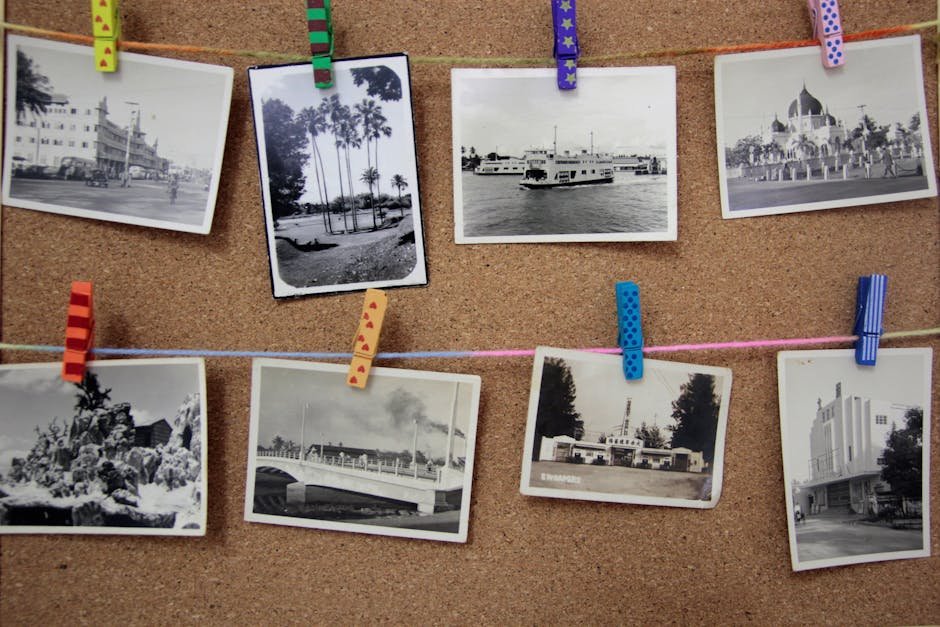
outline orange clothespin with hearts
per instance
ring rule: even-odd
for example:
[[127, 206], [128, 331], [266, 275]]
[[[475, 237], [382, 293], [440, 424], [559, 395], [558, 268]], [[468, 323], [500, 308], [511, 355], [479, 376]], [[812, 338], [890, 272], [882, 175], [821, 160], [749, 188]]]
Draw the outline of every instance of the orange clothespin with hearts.
[[84, 281], [74, 281], [72, 285], [68, 309], [65, 345], [63, 360], [62, 378], [66, 381], [77, 383], [82, 383], [85, 374], [87, 355], [92, 345], [94, 327], [92, 293], [92, 283]]
[[377, 352], [379, 336], [387, 307], [387, 297], [382, 290], [368, 289], [365, 295], [365, 299], [354, 342], [353, 351], [354, 355], [349, 368], [347, 382], [350, 386], [364, 389], [371, 369], [373, 359]]

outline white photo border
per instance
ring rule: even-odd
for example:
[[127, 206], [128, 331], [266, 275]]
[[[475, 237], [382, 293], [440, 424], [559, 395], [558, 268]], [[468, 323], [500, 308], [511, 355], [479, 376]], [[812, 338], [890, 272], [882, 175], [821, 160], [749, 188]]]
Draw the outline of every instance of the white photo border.
[[252, 362], [252, 373], [247, 472], [244, 508], [245, 521], [303, 528], [460, 543], [467, 543], [473, 476], [481, 383], [480, 376], [380, 367], [373, 367], [368, 376], [404, 379], [435, 380], [469, 385], [471, 390], [470, 419], [466, 433], [467, 446], [462, 497], [458, 532], [448, 532], [388, 527], [380, 524], [360, 524], [254, 513], [254, 491], [260, 408], [260, 390], [262, 371], [267, 368], [273, 368], [344, 374], [348, 373], [348, 365], [268, 358], [254, 358]]
[[[536, 350], [530, 390], [521, 473], [520, 490], [523, 495], [579, 500], [642, 505], [711, 509], [716, 507], [722, 494], [726, 434], [732, 387], [732, 370], [725, 368], [658, 360], [644, 359], [644, 371], [658, 369], [689, 374], [706, 374], [721, 378], [721, 387], [716, 390], [721, 396], [712, 475], [712, 497], [707, 501], [689, 499], [645, 496], [587, 491], [535, 487], [531, 486], [531, 470], [535, 424], [541, 387], [541, 375], [546, 357], [558, 357], [569, 360], [576, 360], [608, 365], [613, 369], [622, 370], [622, 356], [540, 346]], [[643, 386], [643, 380], [625, 381], [629, 385]]]

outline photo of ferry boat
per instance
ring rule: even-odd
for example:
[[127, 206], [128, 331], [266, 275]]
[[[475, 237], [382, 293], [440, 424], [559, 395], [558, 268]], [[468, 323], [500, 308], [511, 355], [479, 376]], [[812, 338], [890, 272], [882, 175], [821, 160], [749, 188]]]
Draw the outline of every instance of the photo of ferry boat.
[[455, 243], [503, 243], [619, 241], [670, 241], [676, 239], [676, 108], [675, 67], [580, 69], [577, 93], [560, 93], [551, 69], [456, 69], [452, 71]]

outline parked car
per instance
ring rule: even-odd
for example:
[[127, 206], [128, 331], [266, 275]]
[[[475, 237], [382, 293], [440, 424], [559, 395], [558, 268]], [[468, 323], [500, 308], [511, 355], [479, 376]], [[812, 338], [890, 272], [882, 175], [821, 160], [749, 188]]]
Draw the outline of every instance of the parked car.
[[93, 169], [86, 177], [85, 182], [86, 186], [108, 187], [108, 179], [104, 170], [98, 169]]
[[42, 170], [41, 177], [47, 179], [62, 179], [58, 166], [43, 166]]

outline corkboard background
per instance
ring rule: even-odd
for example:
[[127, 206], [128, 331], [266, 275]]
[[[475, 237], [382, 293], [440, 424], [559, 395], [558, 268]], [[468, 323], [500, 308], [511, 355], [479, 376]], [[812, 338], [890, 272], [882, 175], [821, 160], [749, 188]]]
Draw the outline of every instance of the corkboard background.
[[[242, 521], [251, 364], [242, 358], [207, 360], [209, 424], [209, 531], [205, 539], [9, 536], [0, 538], [0, 612], [4, 623], [410, 623], [839, 622], [927, 623], [940, 621], [940, 474], [932, 466], [932, 557], [793, 574], [789, 564], [773, 350], [673, 354], [670, 359], [730, 367], [734, 373], [722, 500], [710, 512], [522, 497], [518, 492], [531, 359], [422, 360], [381, 365], [477, 374], [483, 379], [469, 543], [457, 545], [247, 523]], [[613, 282], [634, 279], [641, 285], [648, 344], [849, 334], [858, 276], [880, 270], [891, 277], [885, 325], [889, 331], [936, 326], [940, 309], [940, 236], [937, 199], [731, 221], [721, 220], [716, 164], [712, 55], [649, 61], [678, 65], [679, 233], [678, 242], [456, 246], [453, 242], [449, 66], [413, 65], [413, 90], [430, 286], [392, 290], [381, 349], [390, 350], [611, 346], [615, 341]], [[253, 131], [245, 70], [253, 61], [202, 54], [183, 58], [234, 66], [236, 78], [218, 204], [211, 236], [198, 236], [5, 208], [2, 215], [2, 338], [6, 342], [60, 344], [70, 280], [92, 279], [96, 289], [98, 345], [134, 347], [346, 351], [362, 298], [360, 293], [274, 302], [270, 289]], [[546, 0], [337, 0], [334, 11], [338, 57], [407, 50], [412, 55], [546, 56], [551, 46], [550, 12]], [[578, 9], [583, 52], [587, 54], [804, 38], [810, 33], [804, 1], [764, 2], [582, 0]], [[128, 39], [305, 53], [304, 3], [293, 0], [250, 3], [129, 0], [121, 6]], [[934, 19], [933, 1], [845, 0], [844, 25], [849, 32]], [[50, 3], [7, 1], [7, 20], [58, 30], [89, 33], [88, 0]], [[937, 150], [936, 47], [930, 31], [923, 46], [930, 130]], [[49, 360], [49, 356], [6, 352], [4, 362]], [[934, 338], [891, 346], [931, 346], [940, 357], [940, 341]], [[938, 451], [940, 431], [934, 423], [932, 446]]]

